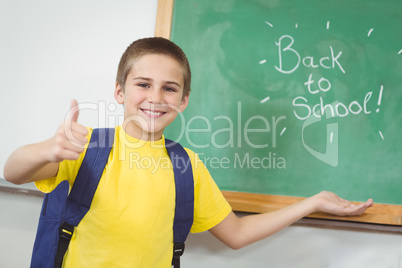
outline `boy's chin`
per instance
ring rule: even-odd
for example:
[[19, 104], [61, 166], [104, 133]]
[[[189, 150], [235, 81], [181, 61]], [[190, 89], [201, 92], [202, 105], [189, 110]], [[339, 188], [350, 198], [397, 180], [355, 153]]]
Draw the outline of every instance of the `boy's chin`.
[[159, 140], [161, 139], [163, 134], [163, 130], [162, 130], [156, 129], [158, 130], [144, 130], [142, 134], [142, 135], [145, 139], [146, 136], [148, 140]]

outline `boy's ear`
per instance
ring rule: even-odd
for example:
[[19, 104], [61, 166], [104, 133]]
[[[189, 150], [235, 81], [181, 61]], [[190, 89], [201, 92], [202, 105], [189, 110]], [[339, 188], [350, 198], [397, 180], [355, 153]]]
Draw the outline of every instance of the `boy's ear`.
[[181, 102], [180, 107], [179, 106], [181, 112], [183, 112], [186, 108], [188, 106], [189, 98], [189, 94], [188, 94], [182, 98]]
[[124, 92], [122, 88], [119, 83], [116, 83], [116, 87], [115, 89], [114, 96], [116, 100], [119, 104], [123, 104], [124, 102]]

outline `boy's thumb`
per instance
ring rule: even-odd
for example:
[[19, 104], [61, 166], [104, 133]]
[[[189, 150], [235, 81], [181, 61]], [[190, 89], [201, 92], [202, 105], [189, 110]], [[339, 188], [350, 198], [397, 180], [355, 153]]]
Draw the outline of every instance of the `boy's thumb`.
[[72, 122], [77, 122], [79, 113], [78, 102], [74, 99], [71, 101], [69, 115], [68, 114], [69, 120], [70, 118]]

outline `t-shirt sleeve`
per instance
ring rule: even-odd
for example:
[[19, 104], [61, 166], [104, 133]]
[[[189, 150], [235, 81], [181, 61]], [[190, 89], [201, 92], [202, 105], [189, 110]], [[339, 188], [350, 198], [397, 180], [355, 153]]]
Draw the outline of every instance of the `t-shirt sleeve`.
[[218, 224], [227, 217], [232, 210], [230, 205], [226, 200], [205, 166], [196, 154], [190, 150], [186, 150], [192, 160], [194, 179], [194, 221], [190, 232], [195, 233], [202, 232], [210, 229]]
[[[62, 181], [67, 180], [70, 185], [70, 190], [74, 182], [86, 152], [86, 148], [83, 153], [81, 153], [78, 159], [74, 160], [64, 160], [59, 163], [59, 167], [57, 175], [55, 177], [44, 180], [40, 180], [35, 182], [35, 186], [41, 191], [45, 193], [48, 193], [54, 190]], [[93, 129], [88, 128], [89, 133], [88, 140], [89, 140]]]

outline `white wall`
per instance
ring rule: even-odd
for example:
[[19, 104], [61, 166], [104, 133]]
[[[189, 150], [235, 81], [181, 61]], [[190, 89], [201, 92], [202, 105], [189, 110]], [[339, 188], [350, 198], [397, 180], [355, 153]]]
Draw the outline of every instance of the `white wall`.
[[221, 244], [208, 232], [190, 236], [187, 245], [187, 251], [184, 256], [184, 267], [201, 268], [207, 267], [232, 268], [260, 267], [279, 268], [393, 268], [402, 268], [401, 254], [402, 239], [401, 235], [360, 231], [352, 231], [345, 229], [338, 229], [316, 228], [304, 226], [291, 226], [269, 238], [237, 251], [233, 251]]
[[[71, 99], [76, 98], [86, 110], [81, 114], [80, 122], [93, 127], [109, 125], [114, 125], [121, 110], [109, 111], [109, 106], [115, 104], [113, 97], [114, 84], [117, 65], [122, 52], [135, 39], [153, 35], [156, 15], [156, 0], [119, 0], [115, 1], [97, 0], [78, 1], [44, 0], [31, 1], [27, 0], [0, 0], [0, 94], [1, 134], [0, 163], [1, 171], [7, 156], [18, 146], [44, 139], [52, 135], [67, 113]], [[239, 251], [233, 251], [226, 248], [207, 233], [190, 236], [183, 262], [183, 267], [216, 267], [325, 268], [401, 268], [402, 235], [394, 234], [296, 226], [292, 226], [266, 240]], [[8, 194], [0, 191], [0, 267], [28, 267], [40, 209], [41, 200], [35, 197]]]

